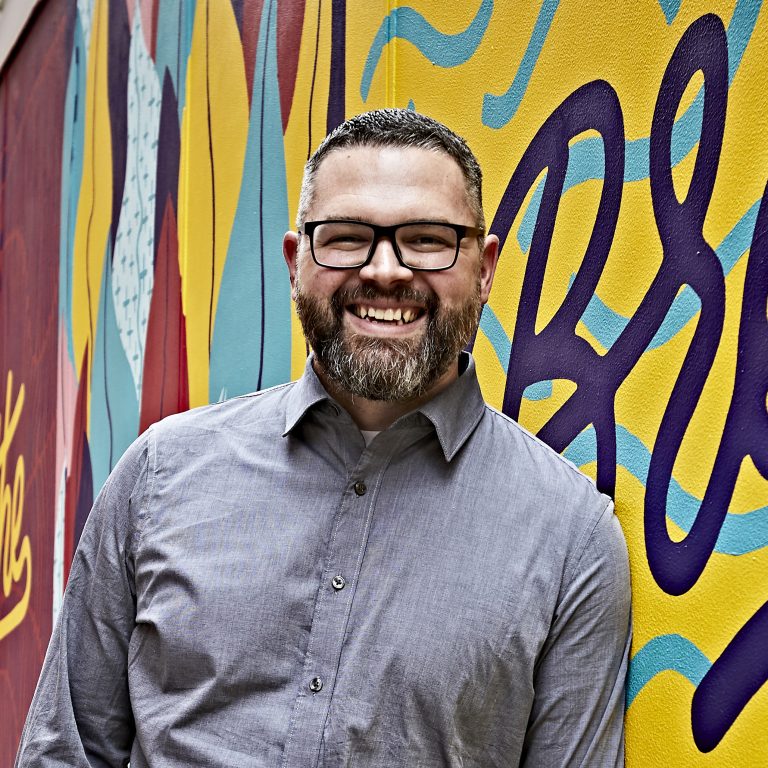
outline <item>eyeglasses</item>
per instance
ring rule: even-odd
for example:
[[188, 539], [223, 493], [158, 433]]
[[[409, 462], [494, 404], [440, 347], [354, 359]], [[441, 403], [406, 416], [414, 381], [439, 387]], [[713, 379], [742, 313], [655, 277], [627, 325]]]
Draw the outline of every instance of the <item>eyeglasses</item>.
[[358, 221], [338, 220], [305, 222], [302, 233], [309, 238], [312, 257], [317, 265], [332, 269], [346, 269], [361, 268], [370, 262], [380, 239], [384, 237], [388, 239], [400, 264], [411, 270], [436, 271], [450, 269], [457, 260], [461, 242], [466, 236], [480, 237], [484, 230], [470, 226], [429, 221], [418, 221], [389, 226], [382, 226]]

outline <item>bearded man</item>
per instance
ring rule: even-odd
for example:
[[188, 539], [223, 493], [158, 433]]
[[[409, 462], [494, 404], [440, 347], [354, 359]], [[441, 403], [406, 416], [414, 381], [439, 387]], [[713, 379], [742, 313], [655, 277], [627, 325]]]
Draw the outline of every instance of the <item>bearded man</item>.
[[438, 122], [408, 110], [380, 110], [350, 119], [327, 137], [306, 166], [296, 230], [285, 235], [284, 252], [299, 317], [312, 352], [300, 381], [170, 418], [150, 428], [125, 454], [95, 504], [74, 561], [64, 602], [21, 743], [17, 766], [229, 766], [261, 768], [617, 767], [623, 764], [623, 704], [630, 626], [627, 552], [611, 501], [575, 468], [482, 399], [471, 357], [463, 350], [474, 334], [497, 267], [498, 239], [484, 232], [480, 168], [464, 141]]

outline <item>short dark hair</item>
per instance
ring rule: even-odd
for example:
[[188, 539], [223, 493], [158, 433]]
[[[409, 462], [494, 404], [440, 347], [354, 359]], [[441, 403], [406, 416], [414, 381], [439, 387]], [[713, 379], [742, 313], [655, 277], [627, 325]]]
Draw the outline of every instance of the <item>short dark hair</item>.
[[482, 171], [466, 141], [437, 120], [409, 109], [386, 108], [363, 113], [351, 118], [340, 125], [327, 136], [306, 163], [297, 214], [297, 228], [301, 229], [312, 202], [315, 175], [324, 158], [330, 153], [338, 149], [354, 147], [411, 147], [443, 152], [456, 161], [464, 175], [468, 203], [476, 219], [476, 225], [484, 230], [485, 226], [482, 204]]

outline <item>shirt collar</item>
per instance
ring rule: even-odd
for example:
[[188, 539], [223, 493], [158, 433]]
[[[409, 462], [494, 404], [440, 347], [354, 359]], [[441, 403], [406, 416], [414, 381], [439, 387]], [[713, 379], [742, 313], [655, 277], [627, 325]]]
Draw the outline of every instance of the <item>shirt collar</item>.
[[[451, 461], [482, 418], [485, 404], [479, 387], [474, 360], [468, 352], [462, 352], [459, 362], [460, 376], [440, 393], [415, 411], [403, 416], [395, 422], [394, 427], [412, 420], [416, 414], [420, 414], [432, 424], [447, 461]], [[307, 412], [319, 403], [326, 401], [341, 409], [324, 389], [312, 366], [312, 355], [307, 360], [304, 373], [291, 390], [286, 410], [284, 438], [295, 428]]]

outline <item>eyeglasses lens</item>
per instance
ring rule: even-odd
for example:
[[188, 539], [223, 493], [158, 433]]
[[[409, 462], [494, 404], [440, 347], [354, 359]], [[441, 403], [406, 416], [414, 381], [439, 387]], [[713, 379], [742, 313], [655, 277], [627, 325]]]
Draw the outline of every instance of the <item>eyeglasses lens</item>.
[[[452, 265], [457, 253], [458, 239], [456, 231], [448, 226], [435, 223], [402, 224], [395, 230], [395, 241], [404, 265], [418, 269], [441, 269]], [[312, 241], [315, 257], [322, 265], [334, 267], [355, 267], [365, 263], [376, 235], [374, 228], [367, 224], [356, 222], [324, 222], [314, 229]]]

